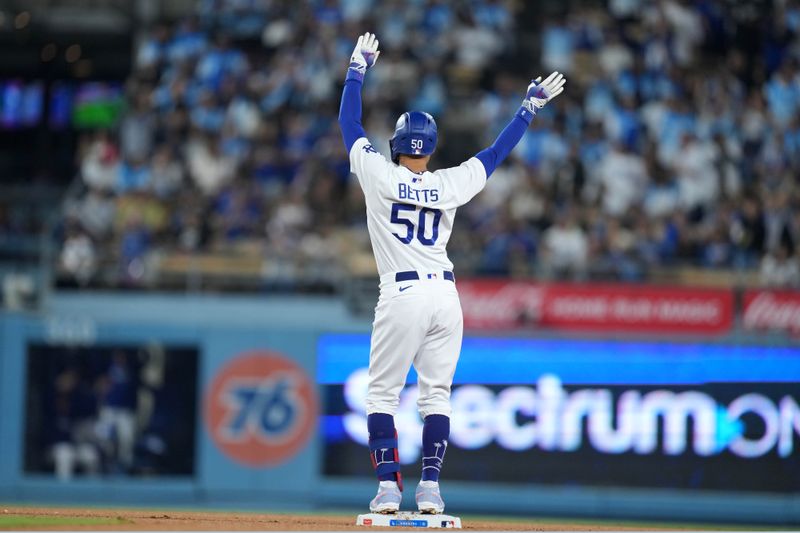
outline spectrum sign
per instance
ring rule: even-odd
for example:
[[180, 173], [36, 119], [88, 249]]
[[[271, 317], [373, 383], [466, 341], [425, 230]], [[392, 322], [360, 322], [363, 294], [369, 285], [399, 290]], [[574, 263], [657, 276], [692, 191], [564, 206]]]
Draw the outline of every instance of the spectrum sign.
[[[530, 462], [531, 471], [541, 473], [540, 481], [638, 485], [677, 486], [757, 490], [789, 490], [800, 487], [800, 384], [800, 351], [795, 348], [767, 348], [716, 345], [558, 340], [480, 339], [465, 339], [452, 396], [453, 411], [450, 454], [445, 468], [451, 478], [520, 481], [517, 469]], [[368, 336], [330, 335], [320, 338], [318, 380], [328, 388], [328, 407], [324, 430], [332, 460], [324, 462], [330, 475], [361, 474], [361, 468], [342, 472], [342, 456], [362, 454], [366, 466], [367, 427], [364, 411], [367, 379]], [[422, 424], [416, 411], [416, 388], [412, 370], [396, 419], [400, 442], [400, 459], [403, 464], [419, 463]]]

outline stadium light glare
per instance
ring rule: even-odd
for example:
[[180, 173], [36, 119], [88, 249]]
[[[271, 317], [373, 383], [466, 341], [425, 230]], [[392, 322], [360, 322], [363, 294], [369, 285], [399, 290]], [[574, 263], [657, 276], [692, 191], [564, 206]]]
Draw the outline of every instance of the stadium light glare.
[[17, 14], [14, 21], [14, 25], [15, 29], [19, 30], [23, 29], [29, 25], [31, 20], [31, 15], [29, 11], [24, 11]]
[[48, 43], [42, 48], [40, 57], [42, 62], [49, 62], [55, 59], [57, 52], [57, 46], [53, 43]]
[[81, 48], [79, 44], [72, 44], [66, 49], [65, 54], [65, 58], [68, 63], [74, 63], [79, 60], [82, 52]]

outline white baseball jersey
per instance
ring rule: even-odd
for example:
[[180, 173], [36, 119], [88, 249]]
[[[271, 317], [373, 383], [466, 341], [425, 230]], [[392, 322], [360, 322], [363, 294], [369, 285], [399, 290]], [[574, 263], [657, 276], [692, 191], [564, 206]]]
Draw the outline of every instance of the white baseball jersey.
[[466, 203], [485, 187], [487, 178], [483, 164], [474, 157], [456, 167], [418, 174], [404, 167], [392, 163], [374, 149], [367, 138], [363, 137], [354, 142], [350, 152], [351, 171], [355, 173], [365, 194], [368, 229], [380, 276], [395, 272], [413, 270], [431, 272], [452, 270], [453, 266], [446, 253], [446, 246], [451, 233], [457, 207]]
[[[450, 392], [462, 341], [463, 317], [455, 282], [444, 278], [443, 271], [451, 271], [453, 266], [446, 253], [446, 246], [452, 230], [456, 209], [466, 203], [485, 187], [487, 177], [484, 166], [477, 158], [472, 158], [457, 167], [419, 174], [390, 162], [375, 150], [366, 138], [362, 137], [355, 142], [350, 151], [351, 169], [357, 176], [365, 195], [368, 229], [381, 280], [380, 292], [371, 339], [367, 412], [395, 414], [410, 365], [414, 366], [418, 375], [418, 409], [423, 418], [431, 414], [450, 415]], [[419, 279], [396, 282], [393, 274], [405, 271], [417, 271]]]

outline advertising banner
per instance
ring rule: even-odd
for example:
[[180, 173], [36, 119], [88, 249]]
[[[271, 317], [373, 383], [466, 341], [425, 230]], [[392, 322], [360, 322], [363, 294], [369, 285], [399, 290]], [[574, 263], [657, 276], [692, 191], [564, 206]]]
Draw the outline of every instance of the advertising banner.
[[729, 290], [627, 285], [582, 284], [542, 284], [501, 280], [459, 280], [458, 287], [464, 315], [465, 328], [476, 330], [509, 330], [521, 328], [547, 328], [592, 331], [596, 330], [641, 333], [723, 334], [732, 329], [734, 312], [733, 292]]
[[204, 415], [206, 426], [213, 442], [228, 458], [244, 466], [256, 468], [268, 467], [285, 463], [299, 454], [311, 438], [317, 413], [316, 388], [304, 370], [288, 357], [280, 353], [266, 350], [252, 350], [238, 355], [217, 373], [206, 393]]
[[777, 331], [796, 335], [800, 334], [800, 292], [753, 290], [745, 292], [743, 300], [743, 325], [746, 329], [762, 331]]
[[[450, 438], [443, 473], [444, 478], [483, 482], [567, 484], [797, 493], [800, 489], [800, 397], [796, 381], [800, 371], [800, 358], [796, 349], [705, 344], [523, 339], [466, 338], [454, 381]], [[373, 476], [368, 452], [365, 407], [369, 337], [365, 335], [327, 335], [319, 338], [317, 377], [327, 399], [323, 427], [325, 442], [324, 471], [327, 476]], [[399, 455], [405, 475], [419, 476], [422, 422], [417, 413], [415, 375], [412, 369], [395, 418], [399, 439]]]

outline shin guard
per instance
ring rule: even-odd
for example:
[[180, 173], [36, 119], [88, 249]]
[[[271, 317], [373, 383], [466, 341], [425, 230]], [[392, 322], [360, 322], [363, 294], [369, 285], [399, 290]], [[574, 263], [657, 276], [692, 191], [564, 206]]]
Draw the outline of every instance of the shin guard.
[[371, 460], [377, 476], [379, 480], [392, 480], [397, 482], [402, 491], [402, 478], [400, 470], [397, 433], [394, 426], [394, 420], [392, 416], [384, 413], [377, 413], [368, 415], [369, 444]]

